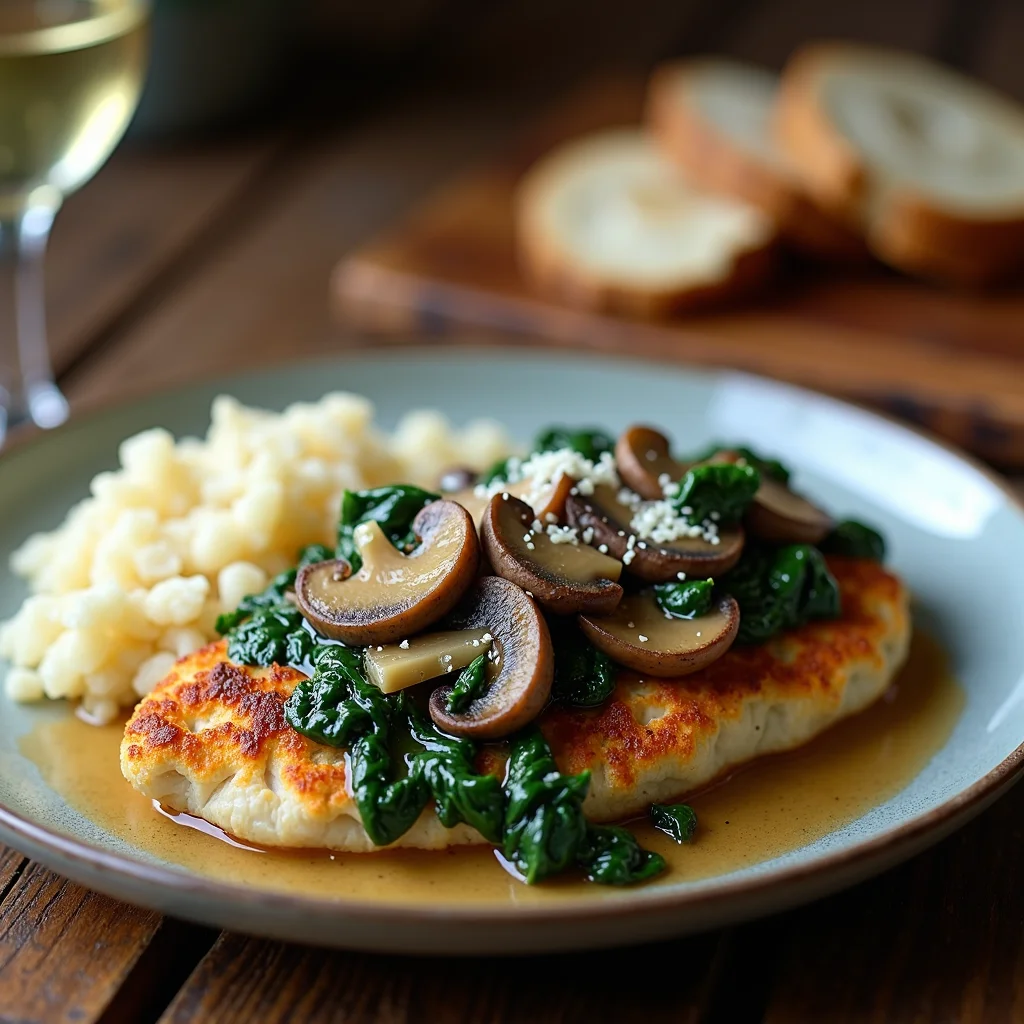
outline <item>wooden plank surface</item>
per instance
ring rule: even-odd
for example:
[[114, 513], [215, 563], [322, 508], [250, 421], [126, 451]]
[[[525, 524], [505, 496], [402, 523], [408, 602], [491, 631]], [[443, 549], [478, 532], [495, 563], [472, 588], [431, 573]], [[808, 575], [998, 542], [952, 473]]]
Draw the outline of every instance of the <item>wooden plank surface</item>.
[[[10, 864], [21, 858], [8, 852], [0, 858], [0, 1021], [95, 1021], [112, 1000], [159, 926], [159, 915], [131, 907], [83, 889], [32, 863], [10, 870]], [[6, 887], [1, 886], [5, 871], [10, 871]]]
[[[715, 962], [728, 951], [722, 937], [701, 937], [628, 950], [506, 959], [492, 958], [468, 961], [376, 956], [309, 949], [224, 934], [161, 1018], [161, 1024], [187, 1024], [195, 1020], [232, 1024], [258, 1020], [263, 1024], [288, 1024], [293, 1021], [321, 1024], [372, 1021], [382, 1024], [412, 1024], [417, 1021], [457, 1024], [494, 1024], [526, 1020], [534, 1024], [609, 1024], [638, 1019], [638, 990], [642, 988], [643, 1019], [650, 1023], [696, 1024], [705, 1019], [718, 978]], [[637, 985], [642, 978], [672, 979], [668, 984]]]

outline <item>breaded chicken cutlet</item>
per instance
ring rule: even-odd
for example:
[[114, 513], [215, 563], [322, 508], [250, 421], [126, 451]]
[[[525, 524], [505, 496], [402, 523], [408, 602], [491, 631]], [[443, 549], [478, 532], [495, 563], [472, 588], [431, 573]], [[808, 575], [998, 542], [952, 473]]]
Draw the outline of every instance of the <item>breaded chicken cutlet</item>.
[[[840, 586], [843, 613], [839, 619], [809, 623], [756, 646], [737, 646], [706, 668], [679, 680], [645, 679], [622, 669], [612, 698], [594, 711], [550, 705], [537, 720], [563, 772], [592, 771], [591, 787], [584, 808], [589, 819], [608, 822], [643, 812], [651, 802], [680, 798], [752, 758], [797, 747], [841, 719], [866, 708], [885, 691], [907, 655], [910, 633], [907, 590], [899, 579], [876, 562], [832, 557], [828, 563]], [[223, 640], [179, 661], [170, 674], [138, 706], [127, 725], [121, 749], [122, 774], [137, 790], [171, 809], [197, 815], [237, 837], [260, 845], [360, 852], [376, 849], [364, 830], [349, 789], [345, 750], [317, 743], [291, 729], [284, 716], [283, 704], [303, 675], [285, 667], [255, 668], [231, 663]], [[395, 845], [428, 849], [484, 842], [467, 824], [447, 830], [429, 807]], [[483, 746], [479, 759], [496, 775], [504, 769], [504, 746]]]

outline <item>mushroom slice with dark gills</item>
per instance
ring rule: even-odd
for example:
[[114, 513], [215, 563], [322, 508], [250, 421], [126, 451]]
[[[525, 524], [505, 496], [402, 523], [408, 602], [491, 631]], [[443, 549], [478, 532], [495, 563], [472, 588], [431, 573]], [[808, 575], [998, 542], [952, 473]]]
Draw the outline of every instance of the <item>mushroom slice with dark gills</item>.
[[599, 484], [591, 496], [571, 495], [566, 504], [566, 514], [569, 524], [582, 531], [593, 530], [591, 544], [623, 562], [627, 572], [649, 583], [669, 582], [686, 576], [715, 577], [723, 574], [734, 566], [742, 553], [745, 532], [739, 525], [718, 530], [711, 540], [704, 530], [694, 530], [695, 535], [679, 537], [669, 542], [659, 542], [645, 537], [630, 525], [638, 513], [656, 503], [624, 504], [614, 488]]
[[612, 614], [604, 616], [580, 616], [579, 625], [587, 639], [616, 662], [639, 673], [657, 677], [673, 678], [693, 673], [721, 657], [734, 642], [739, 628], [740, 614], [737, 602], [731, 596], [714, 603], [707, 613], [698, 617], [684, 618], [669, 615], [658, 605], [653, 589], [626, 596]]
[[446, 628], [459, 630], [485, 629], [490, 643], [486, 664], [485, 688], [458, 712], [450, 709], [453, 685], [443, 685], [433, 691], [428, 705], [432, 719], [445, 732], [477, 739], [497, 739], [518, 731], [539, 715], [549, 700], [554, 670], [553, 648], [547, 624], [534, 601], [517, 585], [501, 577], [489, 576], [481, 578], [445, 623]]
[[296, 601], [303, 614], [321, 634], [349, 645], [382, 645], [407, 638], [438, 622], [458, 603], [475, 578], [480, 558], [478, 537], [470, 514], [460, 505], [447, 499], [429, 503], [416, 516], [412, 528], [420, 544], [407, 556], [394, 547], [374, 520], [358, 525], [353, 537], [362, 559], [362, 567], [353, 575], [350, 564], [342, 558], [313, 564], [302, 568], [296, 582]]
[[550, 524], [545, 526], [526, 503], [510, 495], [499, 494], [493, 497], [483, 516], [480, 527], [483, 550], [497, 574], [517, 584], [530, 594], [549, 612], [562, 615], [589, 612], [600, 614], [611, 611], [622, 598], [623, 591], [618, 582], [623, 567], [620, 561], [580, 542], [577, 529]]

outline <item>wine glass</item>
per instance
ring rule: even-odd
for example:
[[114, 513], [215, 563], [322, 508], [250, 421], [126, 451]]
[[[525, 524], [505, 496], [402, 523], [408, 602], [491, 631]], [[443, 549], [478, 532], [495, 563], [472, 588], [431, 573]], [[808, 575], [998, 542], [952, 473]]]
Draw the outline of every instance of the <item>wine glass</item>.
[[93, 176], [120, 140], [136, 107], [144, 75], [147, 49], [148, 0], [0, 0], [0, 447], [9, 426], [29, 418], [43, 429], [57, 426], [67, 418], [68, 404], [54, 381], [45, 330], [43, 259], [51, 225], [64, 198]]

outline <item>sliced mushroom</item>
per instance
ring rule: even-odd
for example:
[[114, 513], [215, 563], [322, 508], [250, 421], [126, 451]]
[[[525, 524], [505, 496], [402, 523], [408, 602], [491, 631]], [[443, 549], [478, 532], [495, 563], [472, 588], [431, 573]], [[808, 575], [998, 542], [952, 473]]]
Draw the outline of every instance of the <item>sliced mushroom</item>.
[[[818, 544], [832, 529], [835, 523], [827, 513], [780, 481], [762, 473], [760, 486], [745, 514], [744, 521], [752, 534], [774, 543], [797, 543]], [[738, 462], [743, 458], [739, 453], [724, 449], [714, 455], [712, 461]]]
[[745, 516], [745, 521], [750, 532], [766, 540], [777, 543], [795, 543], [818, 544], [833, 528], [834, 522], [827, 513], [777, 480], [762, 476], [762, 482]]
[[669, 543], [659, 543], [639, 537], [629, 526], [636, 510], [620, 502], [614, 490], [606, 485], [598, 485], [592, 496], [570, 496], [566, 505], [567, 522], [581, 530], [593, 529], [592, 543], [600, 550], [603, 546], [612, 557], [622, 560], [628, 573], [647, 582], [668, 582], [680, 578], [680, 573], [688, 576], [715, 577], [723, 574], [734, 566], [742, 553], [745, 535], [741, 526], [725, 528], [719, 532], [717, 544], [698, 537], [677, 539]]
[[547, 611], [562, 615], [589, 612], [600, 614], [610, 612], [622, 598], [623, 590], [617, 581], [622, 573], [622, 563], [583, 543], [556, 543], [543, 527], [539, 532], [535, 528], [536, 517], [528, 504], [510, 495], [495, 495], [486, 509], [480, 527], [483, 550], [497, 574], [515, 583], [531, 594]]
[[626, 430], [618, 439], [615, 449], [616, 464], [619, 475], [627, 486], [646, 500], [659, 500], [665, 495], [661, 479], [666, 476], [675, 483], [687, 473], [688, 465], [671, 457], [669, 439], [660, 432], [646, 426], [634, 425]]
[[731, 597], [724, 597], [708, 615], [690, 619], [668, 616], [658, 605], [653, 591], [648, 590], [625, 597], [613, 613], [607, 616], [579, 616], [580, 627], [592, 644], [616, 662], [644, 675], [672, 678], [690, 674], [710, 664], [722, 656], [734, 642], [739, 628], [740, 614], [737, 602]]
[[[562, 473], [553, 484], [544, 487], [537, 493], [533, 493], [533, 481], [529, 478], [503, 485], [499, 494], [508, 494], [513, 497], [529, 499], [529, 503], [534, 510], [537, 518], [544, 523], [564, 521], [566, 501], [574, 485], [574, 480]], [[456, 501], [465, 507], [479, 527], [486, 509], [490, 502], [492, 495], [477, 495], [475, 488], [469, 488], [450, 495], [450, 500]]]
[[412, 636], [443, 618], [459, 601], [474, 580], [480, 556], [478, 538], [472, 519], [462, 506], [447, 499], [427, 504], [418, 514], [411, 527], [421, 543], [409, 556], [400, 552], [391, 544], [378, 523], [371, 521], [357, 527], [353, 536], [364, 564], [354, 575], [348, 562], [341, 559], [312, 564], [300, 570], [296, 583], [296, 601], [304, 616], [324, 635], [352, 645], [381, 645]]
[[439, 478], [439, 489], [442, 493], [451, 494], [469, 489], [475, 485], [478, 475], [475, 471], [467, 467], [458, 466], [447, 469]]
[[452, 685], [439, 686], [431, 695], [429, 706], [431, 717], [438, 726], [449, 733], [483, 739], [494, 739], [509, 735], [531, 722], [547, 704], [552, 684], [554, 660], [550, 634], [546, 623], [533, 600], [517, 585], [500, 577], [482, 577], [445, 624], [451, 629], [484, 629], [492, 636], [487, 668], [488, 689], [461, 713], [450, 712], [446, 706]]
[[490, 649], [490, 636], [484, 629], [454, 630], [423, 634], [405, 640], [401, 643], [366, 647], [363, 660], [368, 679], [388, 694], [462, 669]]

